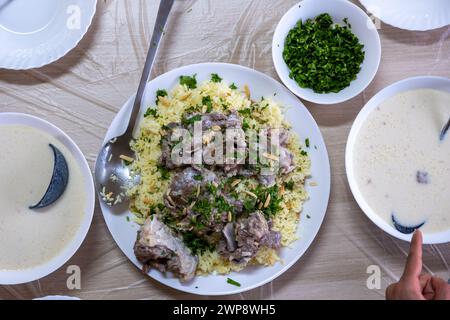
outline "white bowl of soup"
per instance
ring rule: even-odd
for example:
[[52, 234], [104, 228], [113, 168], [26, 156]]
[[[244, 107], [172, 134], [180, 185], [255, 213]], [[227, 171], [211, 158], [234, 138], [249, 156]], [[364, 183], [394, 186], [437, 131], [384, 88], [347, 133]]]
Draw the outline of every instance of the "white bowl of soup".
[[412, 234], [418, 228], [424, 233], [424, 243], [441, 243], [450, 242], [450, 133], [440, 140], [441, 130], [450, 117], [450, 79], [439, 77], [424, 76], [405, 79], [385, 88], [371, 98], [358, 115], [351, 129], [346, 148], [346, 171], [351, 190], [357, 202], [366, 215], [379, 227], [391, 235], [403, 240], [410, 241]]
[[27, 283], [48, 275], [62, 266], [75, 254], [88, 232], [92, 219], [95, 205], [94, 188], [91, 172], [83, 154], [74, 142], [62, 131], [48, 122], [30, 115], [15, 113], [0, 113], [0, 143], [2, 150], [0, 157], [0, 247], [0, 285]]

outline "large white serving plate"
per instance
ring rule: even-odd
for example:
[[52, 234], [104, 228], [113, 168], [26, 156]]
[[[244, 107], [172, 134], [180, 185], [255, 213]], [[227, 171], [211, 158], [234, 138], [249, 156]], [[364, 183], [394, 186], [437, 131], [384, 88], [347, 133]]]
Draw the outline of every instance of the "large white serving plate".
[[[399, 93], [417, 89], [434, 89], [450, 93], [450, 79], [442, 77], [426, 76], [419, 76], [406, 79], [395, 83], [383, 89], [370, 99], [367, 103], [361, 110], [353, 124], [347, 141], [345, 158], [346, 172], [350, 187], [355, 199], [366, 216], [376, 224], [380, 228], [389, 234], [401, 240], [410, 241], [413, 234], [404, 234], [395, 229], [392, 225], [380, 217], [367, 203], [358, 187], [355, 176], [353, 162], [354, 152], [354, 148], [358, 134], [369, 115], [383, 102]], [[430, 244], [450, 242], [450, 230], [436, 233], [427, 233], [423, 235], [423, 243]]]
[[95, 195], [93, 179], [89, 166], [82, 152], [71, 138], [60, 129], [45, 120], [30, 115], [19, 113], [0, 113], [0, 126], [7, 125], [23, 125], [32, 127], [41, 130], [54, 137], [62, 143], [72, 155], [80, 169], [84, 179], [84, 187], [86, 191], [86, 202], [84, 215], [80, 225], [74, 237], [60, 253], [52, 259], [45, 263], [35, 267], [21, 270], [0, 270], [0, 285], [11, 285], [25, 283], [39, 279], [48, 275], [62, 266], [74, 255], [81, 245], [85, 238], [89, 230], [93, 216], [95, 204]]
[[[141, 108], [141, 117], [146, 108], [154, 104], [156, 90], [164, 88], [171, 89], [177, 84], [181, 75], [191, 75], [196, 74], [199, 81], [209, 80], [212, 73], [217, 73], [228, 83], [234, 83], [241, 88], [246, 84], [249, 86], [253, 99], [257, 100], [264, 96], [272, 96], [276, 93], [275, 99], [286, 107], [286, 116], [292, 125], [294, 130], [302, 139], [309, 138], [312, 146], [308, 149], [312, 162], [312, 176], [309, 181], [317, 182], [318, 186], [310, 187], [307, 183], [307, 189], [311, 198], [305, 203], [298, 231], [299, 240], [292, 244], [291, 248], [283, 248], [280, 253], [283, 263], [278, 263], [271, 267], [252, 267], [238, 273], [233, 273], [227, 276], [217, 275], [212, 275], [205, 277], [197, 277], [189, 283], [183, 283], [169, 275], [165, 275], [155, 270], [150, 271], [149, 276], [166, 285], [179, 290], [195, 294], [206, 295], [218, 295], [233, 294], [252, 289], [273, 280], [284, 272], [290, 267], [301, 257], [311, 244], [320, 228], [326, 212], [330, 190], [330, 169], [328, 156], [325, 144], [319, 129], [311, 115], [302, 103], [280, 83], [261, 73], [251, 69], [237, 65], [217, 63], [206, 63], [186, 66], [173, 70], [156, 78], [148, 83]], [[132, 213], [116, 214], [106, 205], [100, 201], [103, 214], [108, 227], [115, 241], [132, 263], [141, 269], [142, 265], [137, 260], [133, 252], [133, 247], [136, 237], [138, 226], [126, 220], [126, 216]], [[134, 99], [134, 95], [124, 105], [113, 121], [106, 135], [105, 142], [124, 132]], [[240, 288], [227, 283], [228, 276], [241, 284]], [[306, 215], [310, 216], [309, 220]]]
[[20, 70], [40, 67], [50, 63], [62, 57], [77, 45], [89, 28], [96, 10], [97, 0], [0, 0], [0, 68]]
[[395, 27], [408, 30], [423, 31], [435, 29], [450, 24], [450, 1], [446, 0], [360, 0], [361, 4], [372, 14], [384, 22]]

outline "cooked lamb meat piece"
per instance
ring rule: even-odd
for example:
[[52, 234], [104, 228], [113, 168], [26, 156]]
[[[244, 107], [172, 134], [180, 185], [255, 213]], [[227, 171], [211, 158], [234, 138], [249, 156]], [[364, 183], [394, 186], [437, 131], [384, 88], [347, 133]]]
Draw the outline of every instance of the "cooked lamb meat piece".
[[278, 172], [283, 175], [287, 174], [291, 172], [295, 169], [294, 158], [293, 154], [289, 150], [284, 147], [280, 147], [279, 150], [278, 162], [274, 162], [278, 167], [275, 166], [271, 168], [262, 168], [258, 176], [259, 182], [265, 186], [272, 186], [276, 181], [276, 177]]
[[219, 113], [206, 113], [208, 114], [203, 114], [202, 119], [202, 124], [203, 130], [207, 130], [212, 128], [214, 126], [224, 127], [227, 117], [226, 115]]
[[428, 184], [429, 182], [429, 176], [428, 172], [424, 171], [417, 171], [416, 176], [416, 181], [420, 184]]
[[287, 174], [294, 170], [295, 168], [294, 161], [294, 157], [292, 153], [284, 147], [281, 147], [280, 150], [279, 159], [280, 173], [283, 174]]
[[290, 134], [288, 130], [284, 129], [280, 129], [279, 132], [279, 140], [280, 146], [286, 147], [287, 144], [289, 140], [290, 136]]
[[188, 167], [176, 174], [173, 178], [170, 185], [170, 193], [165, 196], [165, 203], [169, 208], [182, 207], [186, 206], [189, 198], [195, 197], [198, 187], [202, 188], [211, 183], [219, 183], [215, 173], [207, 169], [196, 167]]
[[239, 172], [238, 170], [238, 175], [242, 176], [246, 178], [248, 178], [255, 175], [255, 174], [254, 170], [252, 170], [248, 168], [240, 168]]
[[276, 181], [276, 176], [273, 174], [260, 174], [258, 177], [258, 181], [263, 185], [267, 187], [274, 185]]
[[245, 242], [249, 239], [249, 234], [254, 241], [260, 241], [263, 237], [269, 233], [269, 225], [263, 214], [258, 211], [249, 216], [249, 217], [244, 223], [240, 222], [241, 231], [238, 227], [238, 241]]
[[237, 245], [235, 235], [234, 223], [230, 222], [229, 221], [222, 231], [224, 237], [226, 242], [226, 247], [229, 252], [232, 252], [236, 250], [237, 249]]
[[202, 122], [203, 130], [207, 130], [215, 126], [223, 128], [241, 128], [241, 120], [238, 114], [233, 110], [228, 116], [220, 113], [209, 113], [203, 114], [202, 118]]
[[271, 139], [273, 135], [277, 134], [278, 136], [278, 142], [280, 146], [285, 147], [286, 147], [290, 137], [290, 134], [289, 129], [282, 128], [278, 129], [270, 128], [267, 131], [268, 139], [269, 143], [271, 140], [275, 140], [276, 139]]
[[179, 143], [171, 140], [173, 132], [178, 129], [184, 129], [180, 123], [170, 123], [167, 127], [167, 133], [162, 137], [161, 144], [161, 149], [162, 153], [159, 161], [161, 165], [163, 165], [169, 169], [172, 169], [184, 166], [184, 163], [177, 163], [173, 161], [172, 156], [172, 151], [175, 145]]
[[[217, 163], [218, 162], [222, 161], [223, 157], [223, 152], [222, 150], [222, 154], [219, 153], [222, 146], [216, 145], [216, 142], [212, 142], [207, 144], [203, 145], [203, 150], [202, 154], [203, 158], [203, 163], [207, 165], [213, 165]], [[221, 161], [216, 161], [219, 159]]]
[[189, 281], [194, 277], [198, 262], [198, 258], [192, 255], [190, 250], [184, 244], [181, 238], [175, 236], [171, 230], [155, 215], [147, 220], [138, 233], [134, 248], [134, 252], [137, 258], [144, 265], [142, 270], [146, 273], [152, 268], [158, 269], [162, 272], [172, 271], [176, 276], [185, 281]]
[[294, 158], [293, 154], [285, 147], [280, 147], [279, 150], [278, 162], [274, 162], [275, 166], [267, 168], [262, 168], [258, 176], [259, 182], [265, 186], [272, 186], [276, 181], [276, 177], [278, 172], [283, 175], [287, 174], [291, 172], [295, 169]]
[[[236, 223], [235, 232], [235, 236], [237, 247], [235, 251], [225, 250], [226, 247], [228, 250], [228, 238], [226, 242], [222, 242], [219, 246], [219, 252], [231, 261], [238, 263], [247, 263], [250, 259], [254, 257], [261, 246], [268, 246], [272, 248], [279, 248], [281, 239], [280, 233], [272, 230], [270, 230], [270, 225], [261, 212], [258, 211], [253, 213], [247, 218], [241, 219]], [[224, 243], [227, 244], [225, 247]]]
[[[217, 127], [221, 129], [236, 129], [242, 131], [240, 136], [236, 140], [235, 144], [237, 149], [241, 148], [245, 150], [246, 145], [245, 142], [245, 135], [242, 129], [241, 117], [233, 110], [228, 116], [220, 113], [207, 113], [202, 115], [202, 124], [203, 132], [209, 135], [211, 130]], [[173, 135], [177, 129], [186, 129], [193, 133], [194, 129], [194, 125], [192, 124], [187, 125], [182, 123], [170, 123], [167, 127], [167, 133], [162, 138], [161, 145], [162, 153], [160, 159], [160, 164], [170, 169], [180, 168], [190, 163], [185, 163], [181, 157], [185, 155], [180, 154], [179, 161], [173, 161], [172, 156], [173, 149], [180, 141], [173, 141]], [[209, 146], [210, 151], [207, 144], [203, 151], [203, 155], [210, 159], [214, 160], [214, 157], [210, 158], [213, 151], [214, 145]], [[201, 114], [195, 113], [193, 114], [189, 114], [186, 118], [188, 119]], [[232, 170], [237, 165], [233, 165], [228, 171]], [[226, 142], [224, 138], [224, 147]], [[225, 165], [224, 168], [228, 168]]]
[[[223, 171], [230, 176], [235, 175], [238, 171], [245, 163], [246, 158], [247, 154], [247, 147], [246, 138], [245, 134], [243, 130], [239, 128], [234, 128], [227, 131], [224, 144], [225, 163], [223, 166]], [[232, 172], [234, 174], [228, 174]]]
[[228, 203], [228, 204], [232, 206], [235, 213], [241, 213], [243, 210], [243, 201], [235, 198], [229, 195], [224, 193], [223, 196]]
[[241, 128], [242, 126], [241, 118], [240, 117], [236, 112], [237, 111], [232, 111], [228, 116], [226, 123], [226, 127], [229, 128]]
[[271, 230], [269, 234], [267, 234], [263, 237], [260, 244], [271, 248], [278, 249], [281, 245], [281, 236], [280, 232], [275, 231]]

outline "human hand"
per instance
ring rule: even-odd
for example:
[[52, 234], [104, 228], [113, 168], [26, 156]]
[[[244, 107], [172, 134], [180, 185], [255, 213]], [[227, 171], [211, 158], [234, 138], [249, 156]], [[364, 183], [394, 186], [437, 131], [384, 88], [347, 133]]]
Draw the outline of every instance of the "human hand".
[[421, 274], [422, 270], [422, 233], [418, 230], [416, 230], [411, 241], [410, 250], [405, 267], [404, 273], [398, 282], [390, 285], [386, 290], [386, 299], [391, 300], [450, 300], [450, 285], [446, 283], [443, 279], [426, 274]]

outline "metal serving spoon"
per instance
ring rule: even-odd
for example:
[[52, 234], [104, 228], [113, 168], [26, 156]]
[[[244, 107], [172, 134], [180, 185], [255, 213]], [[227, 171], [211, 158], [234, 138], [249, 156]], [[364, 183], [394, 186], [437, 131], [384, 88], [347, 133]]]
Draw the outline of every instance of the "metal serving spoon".
[[141, 178], [137, 175], [132, 175], [128, 167], [125, 165], [128, 160], [134, 159], [134, 154], [130, 147], [130, 143], [133, 138], [133, 132], [136, 125], [145, 88], [150, 76], [151, 70], [168, 17], [175, 0], [161, 0], [151, 41], [139, 86], [127, 127], [126, 131], [121, 135], [112, 139], [105, 144], [100, 151], [95, 164], [95, 175], [96, 187], [102, 201], [111, 207], [128, 209], [128, 200], [126, 196], [126, 189], [138, 183]]
[[443, 128], [440, 134], [440, 140], [443, 141], [446, 135], [446, 134], [450, 127], [450, 117], [448, 121], [446, 124]]

